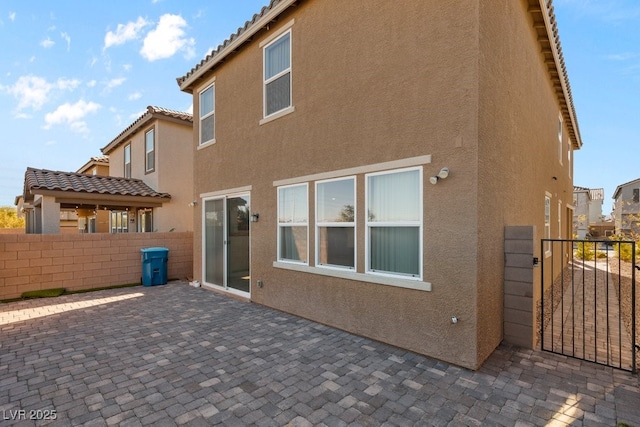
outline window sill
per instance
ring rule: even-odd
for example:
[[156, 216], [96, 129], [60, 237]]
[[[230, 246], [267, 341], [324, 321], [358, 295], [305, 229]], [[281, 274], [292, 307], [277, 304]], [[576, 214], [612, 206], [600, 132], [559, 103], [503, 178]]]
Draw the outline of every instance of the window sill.
[[299, 264], [295, 264], [275, 261], [272, 267], [288, 270], [320, 275], [369, 283], [426, 291], [432, 291], [431, 283], [422, 281], [405, 279], [400, 277], [396, 277], [359, 273], [353, 271], [315, 267]]
[[292, 113], [295, 112], [295, 107], [291, 106], [272, 114], [271, 115], [264, 118], [259, 121], [259, 125], [261, 125], [265, 124], [282, 117]]
[[216, 139], [211, 140], [203, 144], [199, 144], [197, 148], [197, 150], [199, 150], [215, 144], [216, 143]]

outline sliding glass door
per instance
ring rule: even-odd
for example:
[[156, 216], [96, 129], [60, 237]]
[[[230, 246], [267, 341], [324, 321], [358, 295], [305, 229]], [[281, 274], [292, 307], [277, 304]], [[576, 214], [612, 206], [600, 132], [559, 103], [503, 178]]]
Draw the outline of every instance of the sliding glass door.
[[205, 283], [244, 293], [250, 293], [249, 242], [250, 195], [238, 195], [205, 200], [203, 208], [204, 214], [203, 274]]

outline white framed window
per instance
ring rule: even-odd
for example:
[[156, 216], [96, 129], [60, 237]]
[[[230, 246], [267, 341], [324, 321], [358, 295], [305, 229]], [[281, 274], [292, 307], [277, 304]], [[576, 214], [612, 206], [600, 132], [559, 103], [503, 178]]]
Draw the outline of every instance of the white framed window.
[[131, 178], [131, 144], [127, 144], [124, 148], [124, 177], [127, 178]]
[[559, 161], [562, 166], [563, 163], [564, 154], [563, 133], [563, 120], [561, 114], [558, 118], [558, 137], [559, 157]]
[[215, 85], [213, 84], [202, 91], [199, 95], [199, 126], [200, 128], [199, 143], [201, 145], [215, 141]]
[[153, 213], [152, 209], [139, 209], [138, 212], [138, 232], [153, 232]]
[[557, 220], [558, 224], [558, 239], [562, 239], [562, 201], [559, 200], [558, 203], [558, 216]]
[[263, 82], [264, 90], [264, 118], [292, 107], [291, 51], [291, 30], [289, 30], [271, 42], [264, 46], [263, 52], [264, 60], [264, 78]]
[[570, 137], [567, 142], [567, 161], [568, 173], [569, 177], [572, 177], [572, 172], [573, 168], [572, 161], [572, 143]]
[[286, 186], [278, 188], [278, 260], [306, 264], [308, 264], [308, 183]]
[[110, 220], [110, 225], [111, 233], [126, 233], [130, 230], [128, 228], [129, 220], [129, 215], [128, 211], [111, 211]]
[[145, 170], [147, 173], [155, 171], [155, 139], [154, 135], [155, 133], [153, 128], [145, 133]]
[[[545, 196], [544, 215], [544, 239], [551, 239], [551, 197], [548, 192]], [[551, 242], [546, 240], [545, 245], [545, 256], [551, 256]]]
[[368, 174], [365, 179], [366, 187], [366, 273], [401, 276], [418, 280], [422, 280], [422, 248], [423, 208], [422, 167]]
[[343, 268], [355, 270], [356, 249], [355, 238], [355, 218], [356, 182], [355, 177], [345, 177], [345, 178], [317, 181], [315, 189], [316, 203], [316, 266]]

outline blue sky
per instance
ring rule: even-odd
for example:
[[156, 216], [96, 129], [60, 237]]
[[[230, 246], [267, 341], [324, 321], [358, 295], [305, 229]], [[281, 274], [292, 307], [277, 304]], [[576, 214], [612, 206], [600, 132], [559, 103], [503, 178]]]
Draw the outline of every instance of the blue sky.
[[[0, 65], [0, 206], [12, 205], [15, 197], [22, 192], [24, 172], [28, 166], [54, 170], [75, 171], [95, 155], [151, 105], [183, 111], [191, 109], [191, 97], [179, 91], [175, 78], [182, 76], [262, 7], [269, 0], [220, 0], [198, 1], [161, 0], [133, 0], [114, 7], [114, 2], [80, 2], [76, 0], [3, 0], [0, 4], [0, 44], [3, 48]], [[635, 0], [553, 0], [584, 147], [575, 156], [575, 185], [605, 189], [605, 214], [610, 212], [612, 195], [617, 185], [640, 177], [640, 2]]]

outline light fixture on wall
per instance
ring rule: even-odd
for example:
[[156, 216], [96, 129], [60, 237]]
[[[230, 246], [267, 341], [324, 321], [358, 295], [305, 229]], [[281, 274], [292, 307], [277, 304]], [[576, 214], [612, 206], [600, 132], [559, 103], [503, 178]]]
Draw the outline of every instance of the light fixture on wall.
[[195, 200], [191, 202], [187, 205], [190, 207], [194, 207], [198, 205], [198, 204], [197, 200]]
[[434, 185], [441, 179], [446, 179], [449, 175], [449, 168], [447, 167], [443, 167], [438, 173], [437, 175], [433, 176], [429, 179], [430, 183]]
[[255, 213], [250, 216], [250, 221], [253, 222], [258, 222], [259, 218], [259, 213]]

